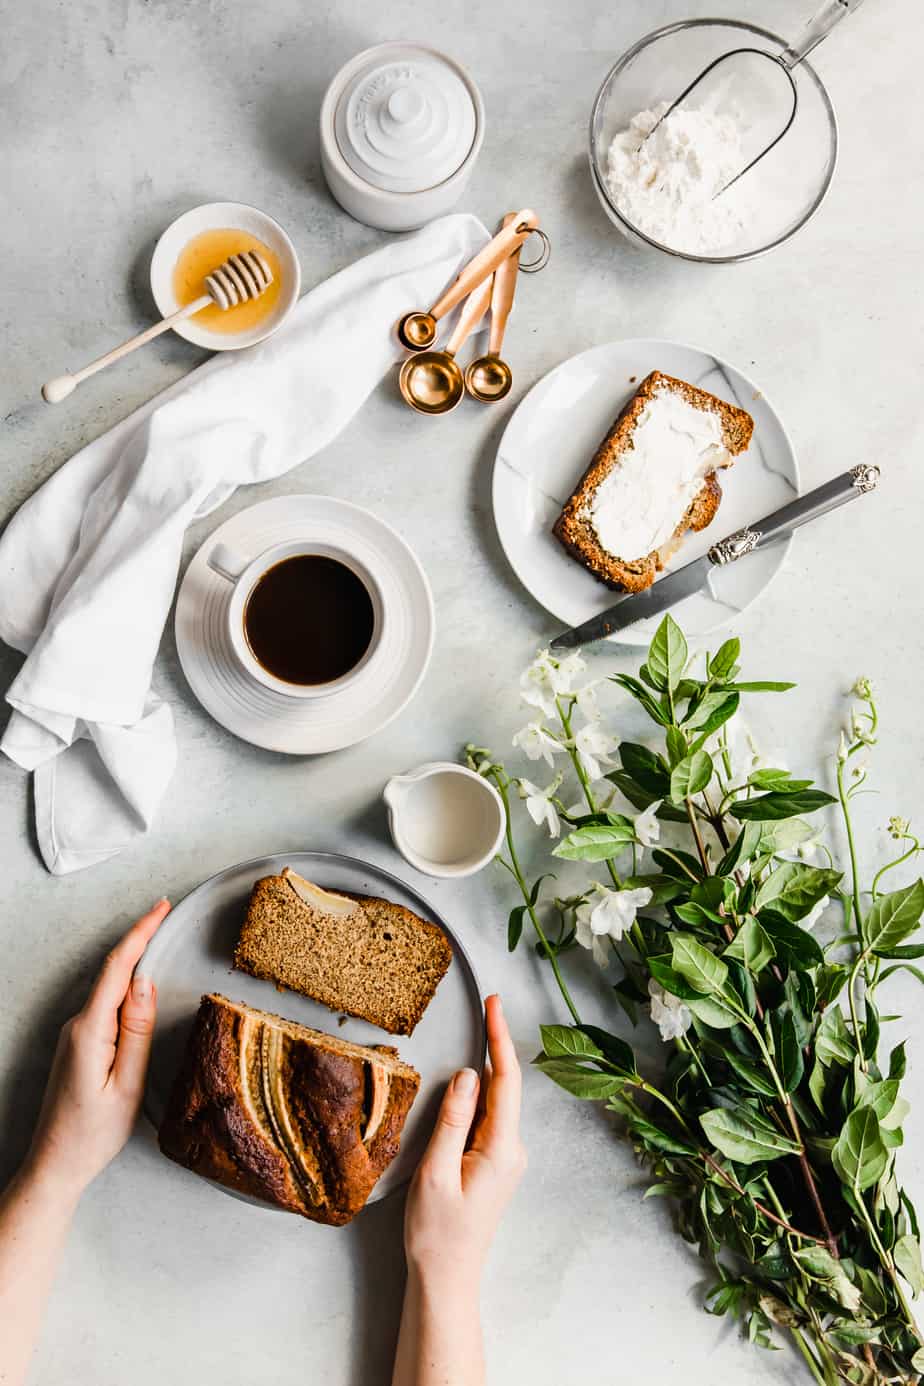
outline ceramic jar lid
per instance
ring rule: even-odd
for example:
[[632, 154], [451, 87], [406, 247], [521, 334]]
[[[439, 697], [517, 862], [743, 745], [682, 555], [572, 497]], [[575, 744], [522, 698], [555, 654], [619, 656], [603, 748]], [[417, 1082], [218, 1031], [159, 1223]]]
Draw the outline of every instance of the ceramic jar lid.
[[455, 67], [432, 51], [409, 45], [387, 45], [387, 56], [380, 50], [371, 50], [369, 63], [353, 74], [339, 97], [334, 122], [336, 139], [341, 155], [355, 175], [373, 187], [389, 192], [417, 193], [435, 187], [454, 175], [470, 154], [476, 135], [476, 111], [470, 90]]

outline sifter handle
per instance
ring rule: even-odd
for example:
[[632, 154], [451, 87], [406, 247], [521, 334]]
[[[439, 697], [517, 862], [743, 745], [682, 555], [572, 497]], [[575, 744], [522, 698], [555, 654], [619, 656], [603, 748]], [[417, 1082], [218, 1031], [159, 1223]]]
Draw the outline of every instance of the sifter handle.
[[539, 223], [538, 215], [532, 209], [524, 209], [516, 214], [510, 224], [502, 228], [482, 250], [467, 264], [449, 287], [430, 309], [430, 315], [437, 320], [441, 319], [515, 251], [519, 249]]
[[825, 0], [816, 13], [811, 17], [798, 37], [780, 54], [778, 59], [787, 71], [796, 66], [823, 40], [838, 23], [859, 7], [863, 0]]

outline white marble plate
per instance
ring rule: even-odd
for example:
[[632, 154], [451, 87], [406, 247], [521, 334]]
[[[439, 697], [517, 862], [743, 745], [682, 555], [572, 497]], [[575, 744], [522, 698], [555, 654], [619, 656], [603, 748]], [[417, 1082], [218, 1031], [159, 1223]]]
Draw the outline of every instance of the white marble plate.
[[[158, 1013], [144, 1111], [155, 1127], [159, 1126], [201, 996], [213, 991], [360, 1044], [391, 1044], [421, 1073], [421, 1086], [405, 1125], [399, 1154], [378, 1182], [369, 1202], [385, 1197], [410, 1179], [428, 1139], [442, 1092], [452, 1073], [463, 1066], [482, 1070], [486, 1041], [480, 985], [469, 958], [450, 926], [420, 895], [391, 874], [371, 864], [337, 854], [299, 852], [253, 860], [232, 866], [201, 884], [175, 906], [149, 946], [138, 968], [153, 978], [158, 992]], [[326, 888], [383, 897], [408, 908], [442, 928], [452, 944], [454, 959], [412, 1037], [395, 1037], [363, 1021], [348, 1017], [341, 1027], [336, 1014], [309, 999], [232, 969], [232, 956], [253, 883], [262, 876], [279, 873], [286, 865]], [[272, 1206], [212, 1183], [212, 1187], [266, 1210]]]
[[[654, 368], [684, 380], [746, 409], [755, 420], [754, 436], [750, 448], [720, 479], [724, 497], [716, 518], [704, 532], [689, 535], [665, 571], [699, 558], [717, 539], [773, 511], [799, 494], [799, 473], [793, 447], [776, 412], [756, 385], [734, 367], [695, 347], [653, 339], [629, 339], [592, 348], [562, 363], [536, 384], [516, 409], [500, 441], [493, 476], [493, 507], [498, 534], [510, 564], [530, 594], [565, 625], [572, 628], [609, 607], [618, 597], [568, 556], [551, 531], [558, 514], [609, 427], [643, 378]], [[674, 611], [689, 636], [700, 637], [735, 618], [763, 592], [783, 563], [791, 538], [711, 574], [709, 591], [687, 598]], [[646, 644], [658, 622], [646, 620], [610, 638], [615, 642], [634, 645]]]
[[[393, 529], [368, 511], [341, 499], [312, 495], [294, 495], [271, 498], [236, 514], [213, 532], [188, 565], [177, 600], [175, 627], [179, 660], [193, 693], [215, 720], [242, 739], [268, 749], [295, 755], [324, 753], [355, 744], [379, 731], [401, 712], [418, 689], [430, 661], [434, 633], [434, 608], [429, 583], [417, 558]], [[226, 617], [232, 586], [210, 569], [205, 559], [219, 540], [244, 556], [253, 556], [286, 539], [312, 540], [342, 546], [376, 576], [385, 614], [382, 637], [375, 656], [346, 687], [323, 698], [296, 699], [262, 686], [242, 670], [233, 657]]]

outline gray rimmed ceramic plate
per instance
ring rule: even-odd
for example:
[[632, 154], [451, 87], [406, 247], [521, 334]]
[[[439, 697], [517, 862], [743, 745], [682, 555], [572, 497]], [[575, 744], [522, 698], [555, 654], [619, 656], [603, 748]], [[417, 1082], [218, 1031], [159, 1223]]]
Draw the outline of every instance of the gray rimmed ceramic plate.
[[[481, 994], [475, 971], [459, 939], [442, 916], [413, 889], [384, 869], [351, 857], [319, 852], [297, 852], [264, 857], [234, 865], [205, 881], [175, 906], [148, 948], [138, 968], [153, 978], [158, 991], [158, 1016], [144, 1109], [154, 1126], [159, 1126], [201, 996], [214, 991], [360, 1044], [393, 1044], [421, 1074], [421, 1088], [406, 1122], [399, 1154], [380, 1180], [369, 1201], [384, 1198], [411, 1178], [427, 1141], [445, 1083], [463, 1065], [482, 1069], [486, 1042]], [[262, 876], [278, 873], [286, 865], [325, 888], [378, 896], [398, 903], [441, 927], [453, 945], [453, 961], [412, 1037], [393, 1036], [351, 1016], [340, 1026], [336, 1013], [295, 993], [277, 991], [274, 985], [232, 969], [232, 956], [253, 883]], [[263, 1208], [270, 1206], [215, 1184], [214, 1188]]]
[[[569, 556], [551, 532], [555, 520], [615, 418], [648, 373], [656, 369], [704, 389], [749, 411], [756, 423], [751, 446], [720, 479], [724, 497], [713, 523], [700, 533], [689, 533], [665, 571], [699, 558], [718, 539], [782, 506], [800, 493], [800, 479], [794, 450], [779, 416], [757, 385], [734, 367], [699, 348], [666, 340], [630, 339], [594, 347], [557, 366], [530, 390], [512, 416], [499, 445], [493, 476], [493, 508], [498, 533], [509, 562], [528, 592], [566, 627], [575, 627], [609, 607], [618, 596]], [[734, 619], [764, 591], [784, 562], [790, 538], [711, 574], [709, 589], [685, 600], [673, 612], [691, 638], [701, 637]], [[611, 638], [623, 644], [642, 645], [649, 641], [657, 622], [641, 622]]]

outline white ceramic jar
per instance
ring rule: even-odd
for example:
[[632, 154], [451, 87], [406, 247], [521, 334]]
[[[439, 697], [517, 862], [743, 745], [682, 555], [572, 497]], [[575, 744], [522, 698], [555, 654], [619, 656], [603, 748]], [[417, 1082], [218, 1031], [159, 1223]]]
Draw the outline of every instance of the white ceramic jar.
[[337, 73], [323, 98], [320, 121], [322, 167], [331, 192], [343, 208], [361, 222], [383, 230], [398, 231], [414, 229], [451, 210], [460, 197], [472, 173], [484, 136], [484, 106], [479, 90], [466, 70], [447, 56], [425, 45], [393, 41], [362, 51]]

